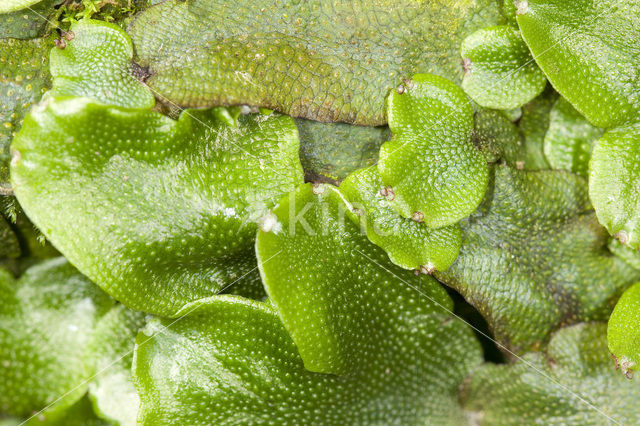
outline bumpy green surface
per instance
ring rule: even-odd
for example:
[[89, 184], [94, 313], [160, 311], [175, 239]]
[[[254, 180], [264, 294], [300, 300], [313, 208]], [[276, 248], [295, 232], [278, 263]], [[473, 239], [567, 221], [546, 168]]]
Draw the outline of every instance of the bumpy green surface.
[[[364, 356], [388, 351], [379, 346], [382, 340], [391, 345], [390, 337], [407, 325], [401, 325], [410, 318], [391, 319], [403, 312], [421, 311], [421, 326], [428, 326], [427, 311], [441, 320], [447, 316], [444, 308], [435, 306], [433, 300], [450, 310], [450, 301], [430, 277], [422, 278], [390, 264], [385, 253], [367, 240], [356, 224], [345, 217], [348, 206], [338, 189], [330, 185], [317, 185], [305, 184], [290, 196], [281, 200], [259, 232], [256, 246], [265, 288], [297, 347], [307, 369], [325, 373], [346, 374], [358, 369]], [[405, 353], [412, 353], [398, 341], [398, 349]]]
[[637, 18], [640, 11], [640, 0], [528, 0], [517, 20], [523, 36], [538, 63], [555, 88], [590, 121], [598, 127], [608, 127], [637, 120], [640, 112], [640, 69], [637, 65], [640, 54], [640, 22]]
[[485, 156], [488, 162], [492, 163], [502, 159], [510, 166], [522, 168], [526, 164], [527, 158], [527, 151], [524, 143], [516, 125], [510, 121], [506, 116], [499, 111], [482, 109], [474, 114], [475, 122], [473, 136], [473, 142]]
[[307, 180], [311, 181], [326, 180], [339, 181], [343, 179], [350, 173], [360, 168], [373, 165], [377, 161], [379, 149], [383, 142], [389, 140], [390, 134], [388, 127], [368, 127], [351, 125], [343, 123], [324, 123], [302, 119], [295, 119], [300, 137], [300, 158]]
[[249, 104], [268, 107], [292, 115], [323, 121], [341, 121], [359, 124], [380, 125], [385, 123], [384, 100], [389, 90], [417, 72], [433, 73], [459, 81], [462, 73], [459, 61], [460, 42], [475, 30], [499, 23], [500, 13], [497, 3], [491, 0], [381, 0], [361, 1], [341, 0], [329, 2], [320, 0], [300, 1], [243, 0], [233, 3], [223, 0], [169, 0], [144, 11], [130, 26], [139, 65], [150, 68], [152, 74], [147, 83], [165, 97], [181, 105], [194, 107], [199, 106]]
[[608, 131], [599, 139], [593, 151], [590, 166], [589, 193], [599, 220], [608, 230], [614, 236], [624, 243], [635, 249], [640, 247], [640, 193], [637, 188], [640, 183], [640, 123], [632, 125], [619, 127]]
[[624, 293], [618, 302], [610, 318], [607, 331], [608, 347], [611, 352], [616, 358], [616, 365], [621, 368], [622, 373], [632, 377], [632, 372], [636, 370], [640, 361], [640, 283], [636, 283]]
[[555, 333], [549, 345], [543, 353], [530, 353], [523, 356], [524, 360], [511, 365], [485, 365], [473, 372], [470, 381], [462, 392], [464, 405], [473, 418], [478, 418], [481, 425], [513, 425], [522, 424], [577, 425], [636, 424], [640, 421], [638, 402], [640, 395], [640, 387], [616, 373], [606, 346], [606, 325], [599, 323], [584, 323], [561, 329]]
[[586, 182], [581, 177], [560, 171], [525, 172], [498, 165], [495, 169], [495, 181], [478, 211], [462, 224], [463, 242], [460, 256], [448, 271], [436, 275], [440, 280], [456, 289], [484, 315], [497, 339], [515, 351], [522, 351], [540, 344], [559, 326], [580, 321], [606, 320], [619, 294], [631, 284], [640, 278], [640, 273], [607, 251], [608, 234], [597, 222], [588, 202]]
[[52, 11], [54, 6], [62, 2], [64, 0], [44, 0], [28, 8], [9, 13], [0, 13], [0, 39], [5, 38], [28, 39], [42, 36], [47, 24], [47, 20]]
[[113, 305], [114, 301], [78, 272], [64, 258], [57, 258], [31, 268], [17, 281], [7, 274], [0, 271], [0, 290], [2, 303], [0, 307], [0, 378], [0, 412], [19, 417], [29, 416], [33, 413], [53, 404], [43, 415], [55, 417], [82, 397], [86, 391], [88, 380], [93, 370], [89, 345], [94, 325]]
[[152, 108], [155, 102], [152, 92], [136, 78], [134, 68], [132, 64], [133, 50], [129, 36], [117, 25], [91, 20], [83, 20], [70, 26], [70, 32], [74, 34], [64, 49], [53, 49], [50, 58], [50, 68], [53, 79], [52, 96], [86, 96], [106, 104], [135, 108]]
[[27, 214], [57, 248], [84, 273], [114, 297], [133, 309], [164, 315], [172, 315], [187, 302], [214, 294], [243, 278], [250, 279], [256, 268], [253, 246], [257, 220], [284, 194], [302, 182], [302, 171], [298, 158], [299, 146], [295, 124], [291, 118], [278, 115], [241, 116], [239, 127], [232, 126], [216, 118], [216, 111], [185, 111], [178, 121], [148, 110], [134, 110], [97, 104], [85, 98], [51, 98], [26, 118], [23, 130], [12, 146], [15, 152], [12, 175], [17, 197]]
[[3, 0], [3, 2], [0, 6], [0, 13], [4, 13], [13, 12], [22, 9], [31, 7], [43, 0]]
[[417, 217], [430, 227], [439, 227], [454, 224], [474, 211], [482, 199], [486, 188], [488, 175], [486, 159], [471, 141], [474, 124], [472, 107], [463, 91], [457, 86], [442, 77], [420, 74], [405, 82], [401, 90], [392, 92], [387, 99], [387, 114], [393, 138], [381, 147], [378, 169], [384, 183], [390, 187], [394, 195], [391, 205], [404, 217]]
[[550, 124], [544, 140], [544, 154], [552, 169], [567, 170], [585, 177], [588, 175], [588, 166], [594, 144], [604, 131], [591, 125], [575, 108], [564, 99], [560, 97], [550, 112]]
[[391, 206], [387, 195], [383, 195], [385, 188], [375, 166], [355, 171], [340, 184], [340, 189], [352, 206], [350, 217], [364, 229], [370, 241], [385, 250], [394, 264], [406, 269], [421, 270], [430, 274], [436, 270], [446, 270], [455, 260], [459, 252], [461, 244], [461, 232], [458, 224], [435, 229], [428, 228], [425, 224], [401, 217]]
[[558, 94], [547, 85], [547, 89], [542, 94], [532, 101], [522, 107], [522, 116], [518, 123], [518, 127], [524, 139], [527, 153], [527, 157], [524, 168], [527, 170], [540, 170], [549, 169], [550, 167], [544, 153], [544, 139], [550, 124], [550, 112], [558, 98]]
[[[139, 335], [133, 374], [142, 400], [140, 417], [142, 425], [187, 424], [191, 425], [232, 424], [325, 425], [342, 424], [361, 425], [374, 424], [448, 425], [465, 424], [457, 397], [458, 386], [471, 367], [480, 363], [480, 352], [471, 332], [461, 323], [451, 318], [397, 279], [393, 284], [362, 281], [358, 284], [371, 289], [360, 298], [346, 296], [343, 300], [351, 317], [367, 325], [366, 329], [348, 329], [352, 339], [360, 343], [360, 350], [353, 354], [353, 369], [341, 376], [314, 373], [306, 370], [294, 343], [271, 305], [230, 296], [219, 296], [187, 306], [190, 314], [172, 326], [169, 320], [155, 320]], [[449, 308], [452, 304], [434, 280], [428, 279], [418, 286]], [[323, 310], [320, 293], [309, 301], [308, 309]], [[346, 294], [354, 291], [356, 285], [341, 289]]]
[[0, 40], [0, 185], [7, 187], [9, 178], [10, 143], [16, 133], [20, 128], [24, 117], [28, 112], [32, 104], [40, 99], [45, 88], [49, 85], [48, 54], [53, 42], [49, 39], [39, 39], [26, 41], [10, 39]]
[[487, 108], [502, 109], [510, 109], [518, 107], [530, 101], [541, 93], [546, 85], [546, 77], [534, 61], [528, 48], [522, 39], [518, 29], [506, 25], [486, 28], [476, 32], [465, 39], [461, 48], [461, 53], [465, 70], [462, 88], [479, 104]]
[[513, 23], [517, 25], [516, 20], [516, 15], [517, 9], [516, 4], [519, 0], [502, 0], [502, 13], [505, 17], [508, 23], [513, 25]]
[[92, 360], [96, 374], [89, 385], [89, 394], [98, 413], [103, 417], [121, 426], [128, 426], [135, 425], [139, 406], [139, 398], [132, 382], [131, 371], [135, 340], [139, 330], [145, 323], [145, 314], [128, 310], [122, 305], [118, 305], [104, 316], [96, 326], [93, 340], [90, 346], [95, 356]]

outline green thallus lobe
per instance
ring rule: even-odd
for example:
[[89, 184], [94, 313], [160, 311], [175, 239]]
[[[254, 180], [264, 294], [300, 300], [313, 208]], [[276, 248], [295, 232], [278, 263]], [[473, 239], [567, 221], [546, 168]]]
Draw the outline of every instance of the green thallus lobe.
[[185, 303], [217, 293], [231, 283], [250, 281], [259, 286], [253, 249], [257, 219], [265, 214], [278, 198], [302, 182], [302, 171], [298, 157], [299, 146], [295, 124], [291, 118], [275, 114], [241, 116], [237, 126], [220, 119], [219, 111], [187, 111], [176, 121], [153, 111], [103, 105], [85, 98], [48, 98], [24, 122], [25, 128], [13, 145], [14, 155], [12, 174], [18, 199], [31, 219], [55, 246], [83, 272], [114, 297], [133, 309], [164, 315], [174, 315]]
[[418, 72], [427, 72], [460, 81], [462, 70], [459, 64], [459, 46], [463, 39], [474, 31], [489, 25], [496, 25], [501, 18], [498, 5], [494, 0], [446, 1], [381, 0], [364, 2], [311, 0], [299, 1], [242, 0], [232, 4], [224, 0], [169, 0], [151, 7], [136, 17], [129, 30], [136, 47], [136, 61], [152, 73], [147, 83], [162, 96], [180, 105], [194, 107], [247, 104], [269, 107], [292, 116], [324, 121], [338, 121], [366, 125], [385, 125], [384, 100], [390, 90], [395, 89], [403, 79]]

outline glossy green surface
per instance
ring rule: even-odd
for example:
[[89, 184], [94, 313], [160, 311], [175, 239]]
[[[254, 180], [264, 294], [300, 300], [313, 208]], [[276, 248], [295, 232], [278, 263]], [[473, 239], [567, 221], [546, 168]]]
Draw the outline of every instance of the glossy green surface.
[[90, 346], [95, 355], [93, 359], [95, 375], [89, 385], [88, 392], [96, 411], [102, 417], [117, 425], [126, 426], [136, 425], [137, 416], [139, 405], [139, 398], [132, 381], [131, 372], [134, 346], [137, 334], [146, 322], [144, 313], [131, 311], [122, 305], [118, 305], [108, 312], [95, 327], [93, 339]]
[[516, 3], [518, 3], [518, 0], [502, 0], [502, 13], [505, 17], [508, 23], [512, 25], [517, 25], [516, 18], [516, 14], [517, 10]]
[[[321, 425], [640, 424], [640, 390], [630, 380], [640, 358], [640, 237], [637, 233], [640, 149], [640, 0], [237, 0], [43, 0], [0, 18], [0, 426], [31, 425], [196, 425]], [[592, 122], [610, 124], [606, 133]]]
[[0, 306], [0, 394], [0, 412], [19, 417], [27, 417], [43, 409], [48, 408], [40, 417], [56, 417], [83, 396], [93, 371], [90, 346], [94, 325], [114, 305], [114, 301], [78, 272], [64, 258], [57, 258], [30, 268], [17, 282], [7, 273], [0, 271], [0, 291], [2, 302]]
[[550, 120], [549, 127], [544, 140], [544, 154], [552, 169], [566, 170], [587, 177], [589, 171], [588, 167], [594, 145], [597, 139], [603, 134], [604, 130], [593, 126], [563, 98], [559, 98], [550, 112]]
[[21, 40], [5, 39], [0, 41], [0, 185], [7, 189], [9, 176], [10, 144], [14, 136], [20, 128], [24, 117], [28, 112], [32, 104], [40, 100], [43, 92], [50, 83], [50, 78], [48, 70], [48, 52], [53, 44], [52, 39]]
[[630, 378], [633, 376], [633, 372], [637, 369], [640, 362], [640, 283], [636, 283], [632, 287], [625, 291], [619, 300], [609, 320], [607, 333], [608, 345], [609, 350], [615, 357], [616, 367], [621, 369], [623, 374]]
[[637, 424], [640, 420], [638, 405], [640, 397], [640, 387], [616, 373], [606, 346], [606, 325], [599, 323], [584, 323], [561, 329], [554, 334], [549, 345], [543, 352], [525, 354], [522, 359], [510, 365], [495, 365], [487, 364], [474, 371], [462, 394], [463, 403], [472, 418], [478, 419], [479, 425], [507, 425], [530, 424], [561, 425], [586, 425]]
[[[387, 341], [399, 325], [390, 318], [403, 311], [432, 309], [440, 315], [446, 315], [446, 310], [433, 304], [440, 304], [450, 310], [450, 302], [441, 288], [429, 277], [416, 277], [413, 273], [391, 265], [385, 253], [370, 242], [360, 231], [360, 227], [346, 217], [348, 206], [339, 190], [331, 185], [317, 185], [305, 184], [293, 194], [281, 200], [278, 207], [262, 223], [256, 246], [263, 280], [268, 294], [297, 347], [307, 369], [324, 373], [345, 374], [356, 369], [365, 353], [373, 354], [381, 349], [373, 349], [382, 340]], [[387, 313], [383, 312], [391, 307], [396, 307]]]
[[465, 39], [461, 48], [461, 53], [465, 71], [462, 86], [466, 93], [479, 104], [487, 108], [502, 109], [510, 109], [518, 107], [532, 100], [544, 90], [547, 81], [545, 76], [533, 59], [527, 46], [522, 39], [519, 30], [508, 25], [485, 28], [474, 33]]
[[[292, 425], [305, 424], [329, 425], [348, 424], [416, 424], [453, 425], [465, 423], [457, 398], [458, 386], [469, 370], [480, 362], [480, 350], [469, 329], [449, 317], [419, 294], [397, 281], [397, 286], [383, 288], [376, 282], [364, 282], [381, 303], [364, 304], [375, 300], [365, 292], [364, 298], [344, 297], [344, 303], [352, 318], [367, 324], [367, 329], [349, 329], [352, 338], [361, 344], [359, 352], [351, 354], [354, 367], [343, 375], [321, 374], [306, 370], [294, 343], [271, 305], [230, 296], [220, 296], [194, 303], [185, 308], [186, 316], [174, 325], [168, 320], [154, 320], [138, 337], [133, 374], [142, 400], [140, 416], [141, 425], [187, 424], [191, 425], [264, 424]], [[430, 279], [416, 285], [449, 307], [451, 302], [434, 281]], [[321, 293], [309, 300], [308, 310], [323, 311]], [[345, 296], [357, 286], [343, 289]]]
[[303, 119], [295, 119], [300, 137], [300, 157], [307, 181], [340, 181], [352, 172], [360, 168], [370, 166], [376, 163], [380, 146], [392, 136], [387, 126], [373, 127], [367, 127], [338, 123], [324, 123]]
[[40, 2], [42, 0], [4, 0], [0, 6], [0, 13], [4, 13], [13, 12], [22, 9], [31, 7]]
[[94, 20], [83, 20], [71, 25], [70, 30], [74, 37], [66, 43], [65, 49], [53, 48], [50, 58], [50, 69], [53, 79], [53, 86], [51, 92], [52, 96], [85, 96], [106, 104], [135, 108], [152, 108], [155, 102], [152, 92], [133, 75], [137, 72], [141, 77], [144, 72], [140, 70], [136, 71], [132, 65], [133, 50], [130, 38], [121, 28], [116, 25]]
[[46, 28], [49, 15], [54, 11], [53, 7], [58, 4], [62, 3], [63, 0], [43, 0], [29, 8], [15, 11], [16, 12], [4, 13], [0, 12], [0, 39], [6, 38], [25, 39], [29, 39], [39, 37], [43, 35]]
[[378, 169], [383, 182], [390, 187], [394, 195], [391, 205], [404, 217], [415, 218], [430, 227], [439, 227], [454, 224], [474, 211], [482, 199], [486, 188], [488, 175], [486, 159], [471, 141], [474, 124], [472, 107], [463, 91], [450, 81], [438, 76], [420, 74], [404, 82], [402, 89], [391, 93], [387, 101], [387, 114], [393, 138], [381, 146]]
[[561, 326], [581, 321], [606, 320], [612, 309], [616, 299], [623, 290], [640, 278], [640, 272], [607, 251], [608, 234], [598, 223], [590, 207], [586, 183], [581, 177], [560, 171], [525, 172], [502, 166], [496, 166], [494, 180], [481, 207], [467, 220], [462, 223], [463, 241], [461, 252], [455, 263], [446, 272], [435, 275], [439, 280], [453, 287], [483, 314], [498, 341], [517, 353], [539, 346], [548, 338], [551, 332]]
[[600, 223], [607, 228], [609, 232], [623, 243], [637, 250], [640, 245], [640, 193], [637, 188], [640, 183], [640, 123], [624, 126], [609, 130], [599, 139], [593, 151], [590, 164], [589, 187], [589, 194]]
[[522, 0], [522, 10], [517, 19], [522, 34], [538, 64], [556, 89], [595, 126], [608, 127], [636, 121], [640, 112], [640, 69], [637, 65], [640, 54], [640, 0]]
[[185, 111], [177, 121], [148, 110], [113, 107], [98, 104], [84, 98], [50, 98], [27, 117], [23, 130], [12, 146], [14, 153], [12, 177], [18, 199], [30, 218], [56, 247], [83, 272], [115, 298], [133, 309], [164, 315], [174, 315], [185, 303], [214, 294], [231, 284], [257, 275], [253, 246], [257, 220], [284, 194], [302, 182], [302, 171], [298, 158], [299, 146], [295, 124], [291, 118], [278, 115], [241, 116], [237, 128], [219, 120], [219, 111]]
[[451, 225], [436, 229], [429, 228], [424, 224], [400, 216], [392, 207], [384, 186], [375, 166], [355, 171], [340, 184], [340, 189], [352, 206], [350, 217], [364, 229], [369, 240], [380, 247], [386, 252], [393, 263], [403, 268], [417, 270], [427, 273], [432, 273], [436, 270], [445, 271], [455, 260], [459, 252], [461, 244], [461, 232], [458, 224]]
[[329, 2], [319, 0], [299, 1], [243, 0], [231, 3], [224, 0], [168, 0], [147, 10], [137, 17], [129, 29], [140, 66], [149, 67], [152, 75], [146, 82], [163, 96], [180, 105], [192, 107], [245, 104], [268, 107], [295, 117], [303, 117], [320, 121], [338, 121], [378, 126], [385, 123], [384, 100], [389, 91], [417, 72], [434, 73], [460, 82], [462, 73], [458, 58], [461, 41], [474, 31], [489, 25], [496, 25], [501, 18], [498, 4], [492, 0], [373, 0], [361, 1], [341, 0]]

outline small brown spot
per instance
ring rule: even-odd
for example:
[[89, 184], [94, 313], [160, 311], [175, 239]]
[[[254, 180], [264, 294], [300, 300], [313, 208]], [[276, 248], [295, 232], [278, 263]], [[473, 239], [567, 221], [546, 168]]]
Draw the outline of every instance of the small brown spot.
[[63, 37], [62, 39], [55, 39], [54, 42], [57, 48], [62, 49], [60, 50], [65, 49], [66, 45], [66, 42]]
[[432, 275], [435, 271], [435, 265], [434, 265], [431, 263], [427, 263], [426, 265], [422, 265], [420, 268], [420, 272], [423, 274], [428, 275]]
[[524, 162], [522, 161], [516, 161], [516, 168], [519, 170], [523, 170], [524, 168]]
[[464, 72], [464, 77], [468, 77], [471, 76], [472, 72], [472, 63], [470, 59], [468, 58], [463, 58], [462, 63], [463, 68]]
[[395, 193], [392, 187], [388, 186], [386, 186], [381, 189], [379, 193], [383, 196], [389, 201], [393, 201], [395, 198]]
[[404, 87], [405, 85], [406, 90], [412, 90], [414, 86], [415, 85], [413, 80], [411, 79], [404, 79], [403, 81]]
[[142, 82], [145, 82], [152, 74], [149, 69], [148, 67], [142, 67], [139, 65], [133, 62], [131, 66], [130, 72], [133, 77]]
[[123, 176], [123, 179], [125, 182], [129, 180], [129, 176], [125, 176], [127, 175]]
[[412, 214], [411, 219], [416, 222], [421, 223], [422, 223], [424, 219], [424, 214], [421, 212], [417, 211]]
[[439, 323], [441, 324], [439, 325], [443, 326], [451, 322], [452, 320], [452, 318], [451, 317], [447, 317]]
[[61, 35], [62, 37], [68, 41], [74, 40], [75, 36], [74, 32], [70, 31], [67, 32], [63, 31], [62, 30]]
[[620, 241], [620, 243], [624, 245], [628, 244], [630, 239], [628, 234], [626, 231], [622, 230], [618, 232], [613, 236], [616, 238]]
[[627, 378], [631, 380], [633, 377], [633, 367], [635, 367], [636, 363], [625, 356], [622, 356], [618, 361], [619, 366], [621, 371]]
[[399, 94], [404, 94], [406, 89], [404, 85], [400, 85], [396, 88], [396, 92]]

